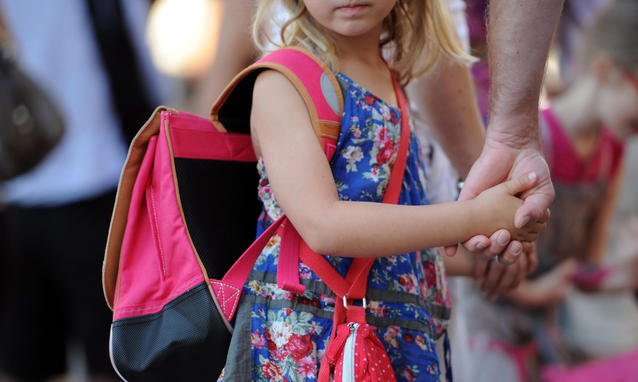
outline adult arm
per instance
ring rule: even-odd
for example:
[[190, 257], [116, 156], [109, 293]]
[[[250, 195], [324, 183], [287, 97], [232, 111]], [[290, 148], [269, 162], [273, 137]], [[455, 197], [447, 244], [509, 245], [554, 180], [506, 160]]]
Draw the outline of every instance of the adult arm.
[[[465, 178], [473, 164], [480, 155], [485, 139], [485, 132], [476, 101], [473, 82], [470, 71], [467, 65], [451, 59], [447, 56], [440, 55], [433, 67], [425, 74], [413, 80], [406, 89], [413, 104], [417, 106], [414, 111], [416, 117], [426, 123], [449, 158], [459, 177]], [[511, 263], [524, 256], [519, 256], [521, 245], [516, 242], [512, 243], [509, 252], [503, 253], [510, 241], [510, 234], [505, 230], [499, 230], [489, 237], [477, 236], [465, 243], [465, 249], [472, 252], [478, 258], [470, 265], [464, 260], [457, 261], [445, 259], [447, 269], [452, 273], [459, 275], [468, 273], [458, 269], [471, 268], [470, 272], [487, 291], [497, 290], [501, 291], [510, 287], [512, 283], [517, 283], [518, 275], [511, 278], [504, 273], [515, 273], [487, 261], [495, 256], [504, 254]], [[536, 259], [528, 259], [518, 268], [526, 269], [528, 263], [535, 263]], [[529, 257], [536, 254], [524, 252]], [[499, 284], [500, 280], [505, 282]]]
[[472, 165], [480, 155], [485, 139], [485, 129], [482, 122], [475, 95], [475, 91], [470, 71], [467, 64], [457, 62], [445, 55], [441, 55], [429, 71], [410, 82], [406, 89], [413, 104], [417, 106], [413, 112], [418, 119], [425, 121], [450, 160], [459, 177], [465, 178], [470, 170]]
[[197, 83], [192, 95], [185, 106], [187, 110], [200, 115], [208, 115], [212, 104], [234, 76], [251, 63], [257, 56], [257, 51], [252, 41], [251, 32], [252, 18], [255, 12], [255, 5], [253, 0], [223, 0], [223, 10], [218, 35], [216, 51], [212, 65], [204, 77]]
[[522, 195], [524, 203], [517, 212], [515, 221], [518, 228], [533, 220], [546, 220], [549, 207], [554, 198], [554, 190], [547, 165], [542, 154], [539, 140], [538, 117], [538, 101], [545, 64], [551, 40], [561, 12], [563, 0], [491, 0], [489, 12], [488, 39], [490, 74], [490, 112], [485, 144], [479, 158], [470, 171], [460, 199], [473, 198], [482, 190], [509, 178], [532, 171], [540, 177], [538, 185]]
[[[479, 157], [484, 141], [485, 132], [476, 101], [473, 81], [468, 66], [441, 54], [430, 71], [412, 81], [406, 89], [412, 102], [416, 107], [414, 111], [415, 117], [425, 122], [430, 129], [450, 160], [459, 177], [465, 178], [475, 160]], [[490, 261], [494, 256], [502, 254], [510, 241], [510, 234], [505, 230], [499, 230], [488, 238], [483, 236], [477, 236], [466, 243], [459, 256], [453, 257], [445, 256], [444, 260], [447, 273], [453, 276], [466, 276], [473, 277], [482, 290], [491, 295], [504, 293], [515, 287], [528, 272], [529, 264], [536, 264], [535, 251], [522, 251], [526, 256], [520, 256], [505, 254], [513, 265], [507, 266]], [[514, 248], [520, 248], [518, 243], [514, 243]], [[483, 242], [483, 247], [478, 246]]]

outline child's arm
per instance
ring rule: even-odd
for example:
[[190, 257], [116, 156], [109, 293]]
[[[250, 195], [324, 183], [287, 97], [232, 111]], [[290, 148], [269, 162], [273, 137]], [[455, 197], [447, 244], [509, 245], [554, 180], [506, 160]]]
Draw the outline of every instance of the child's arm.
[[309, 246], [318, 253], [345, 256], [388, 256], [434, 246], [446, 245], [465, 240], [477, 234], [488, 234], [500, 228], [507, 228], [515, 235], [526, 234], [525, 240], [535, 240], [539, 228], [532, 228], [522, 232], [514, 228], [514, 212], [522, 203], [514, 195], [534, 186], [534, 181], [524, 177], [497, 186], [486, 191], [474, 200], [429, 206], [402, 206], [377, 203], [340, 201], [329, 165], [311, 126], [306, 108], [300, 95], [283, 75], [272, 71], [267, 71], [259, 75], [255, 84], [251, 120], [255, 150], [264, 159], [273, 191], [279, 203]]

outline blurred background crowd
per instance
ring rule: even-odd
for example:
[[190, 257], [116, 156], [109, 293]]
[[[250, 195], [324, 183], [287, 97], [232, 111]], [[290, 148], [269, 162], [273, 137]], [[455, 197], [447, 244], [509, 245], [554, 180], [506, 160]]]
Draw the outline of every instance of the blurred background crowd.
[[[250, 34], [254, 0], [0, 0], [0, 23], [3, 59], [15, 64], [54, 102], [64, 121], [64, 135], [47, 156], [29, 171], [0, 181], [0, 381], [116, 381], [108, 356], [109, 312], [102, 295], [101, 272], [104, 247], [120, 170], [126, 155], [128, 143], [156, 105], [164, 104], [205, 116], [216, 97], [236, 73], [257, 58]], [[557, 193], [548, 230], [538, 243], [540, 266], [513, 290], [496, 294], [481, 290], [476, 279], [460, 278], [451, 282], [455, 302], [451, 326], [453, 371], [457, 381], [638, 381], [638, 139], [638, 0], [567, 0], [548, 61], [541, 103], [541, 135]], [[476, 98], [483, 122], [487, 122], [489, 74], [485, 22], [488, 0], [448, 0], [460, 39], [478, 60], [470, 69], [475, 82]], [[457, 175], [428, 133], [426, 112], [416, 109], [418, 131], [435, 151], [429, 151], [432, 200], [454, 200]], [[3, 108], [2, 121], [16, 121], [20, 117], [15, 110]]]

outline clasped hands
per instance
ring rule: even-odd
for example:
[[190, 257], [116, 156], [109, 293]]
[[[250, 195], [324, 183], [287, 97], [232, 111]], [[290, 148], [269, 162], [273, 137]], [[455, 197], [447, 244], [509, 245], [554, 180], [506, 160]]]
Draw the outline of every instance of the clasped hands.
[[[519, 195], [523, 202], [515, 213], [515, 226], [520, 229], [530, 225], [545, 226], [550, 216], [549, 207], [554, 198], [554, 190], [551, 180], [548, 165], [539, 150], [532, 148], [517, 149], [502, 145], [486, 142], [483, 152], [470, 171], [459, 196], [459, 200], [473, 199], [486, 189], [505, 180], [532, 173], [538, 177], [535, 186]], [[456, 247], [446, 247], [446, 254], [452, 256], [458, 251], [471, 252], [473, 261], [473, 277], [484, 292], [493, 297], [504, 293], [516, 287], [524, 277], [536, 268], [538, 261], [535, 242], [511, 240], [512, 236], [508, 230], [500, 229], [488, 237], [481, 235], [473, 237]]]

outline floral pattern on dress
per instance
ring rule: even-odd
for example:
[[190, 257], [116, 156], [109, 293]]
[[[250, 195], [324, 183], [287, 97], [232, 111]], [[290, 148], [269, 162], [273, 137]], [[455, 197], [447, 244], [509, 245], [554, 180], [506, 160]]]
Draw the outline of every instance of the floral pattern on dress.
[[254, 365], [255, 369], [253, 374], [263, 378], [255, 380], [273, 381], [277, 380], [296, 381], [316, 380], [318, 354], [313, 337], [322, 335], [325, 328], [315, 323], [312, 314], [304, 312], [297, 312], [289, 308], [274, 310], [261, 310], [253, 311], [254, 330], [251, 334], [251, 345], [253, 349], [253, 356], [257, 356], [258, 362]]
[[[250, 304], [250, 316], [237, 314], [236, 320], [250, 320], [250, 332], [237, 335], [250, 335], [249, 348], [239, 350], [251, 353], [251, 381], [314, 381], [331, 331], [335, 298], [311, 269], [301, 262], [298, 275], [307, 288], [301, 296], [279, 289], [276, 281], [277, 263], [281, 238], [275, 234], [258, 258], [244, 290], [240, 304]], [[438, 381], [440, 373], [434, 342], [444, 329], [444, 322], [449, 314], [449, 300], [440, 256], [432, 249], [377, 259], [370, 272], [368, 283], [368, 321], [375, 329], [389, 356], [398, 381]], [[339, 197], [343, 200], [381, 202], [397, 155], [401, 128], [401, 115], [400, 110], [384, 102], [340, 72], [337, 76], [344, 95], [344, 111], [341, 131], [331, 165]], [[399, 203], [409, 205], [430, 204], [424, 189], [428, 175], [421, 159], [421, 150], [416, 138], [411, 137], [410, 145]], [[260, 177], [259, 195], [265, 206], [260, 225], [266, 226], [283, 214], [270, 188], [265, 166], [260, 159], [258, 166]], [[351, 263], [351, 258], [325, 256], [340, 275], [345, 275]], [[248, 365], [235, 365], [244, 368]]]

